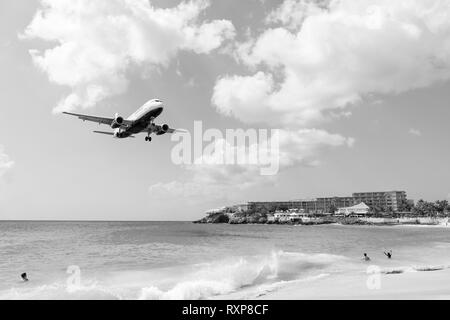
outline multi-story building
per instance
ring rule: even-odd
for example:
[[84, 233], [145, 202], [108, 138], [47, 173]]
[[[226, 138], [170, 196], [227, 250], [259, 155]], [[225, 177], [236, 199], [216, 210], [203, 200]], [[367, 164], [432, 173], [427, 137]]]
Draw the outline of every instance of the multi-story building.
[[326, 213], [334, 211], [338, 208], [349, 207], [359, 204], [363, 202], [370, 207], [379, 207], [383, 209], [391, 209], [395, 212], [401, 210], [403, 205], [408, 202], [405, 191], [387, 191], [383, 192], [365, 192], [353, 193], [353, 196], [349, 197], [326, 197], [302, 200], [280, 201], [248, 202], [248, 209], [253, 210], [260, 210], [264, 208], [269, 211], [294, 209], [303, 210], [304, 212], [317, 213]]
[[326, 197], [324, 198], [317, 198], [316, 200], [317, 206], [316, 204], [317, 211], [324, 213], [333, 211], [340, 207], [349, 207], [355, 204], [355, 201], [353, 197]]
[[336, 210], [340, 207], [345, 207], [350, 206], [355, 204], [352, 197], [332, 197], [328, 198], [323, 198], [300, 200], [284, 201], [248, 202], [248, 208], [254, 210], [260, 210], [264, 208], [269, 211], [279, 210], [283, 210], [296, 209], [306, 212], [319, 213], [327, 213]]
[[407, 202], [406, 191], [386, 191], [384, 192], [365, 192], [353, 193], [353, 197], [357, 203], [363, 202], [370, 207], [374, 207], [389, 208], [395, 212], [400, 210], [404, 204], [408, 203]]
[[317, 206], [315, 199], [307, 200], [303, 200], [281, 201], [276, 201], [254, 202], [248, 202], [248, 210], [258, 210], [265, 209], [269, 211], [282, 210], [296, 209], [301, 210], [308, 212], [315, 211]]

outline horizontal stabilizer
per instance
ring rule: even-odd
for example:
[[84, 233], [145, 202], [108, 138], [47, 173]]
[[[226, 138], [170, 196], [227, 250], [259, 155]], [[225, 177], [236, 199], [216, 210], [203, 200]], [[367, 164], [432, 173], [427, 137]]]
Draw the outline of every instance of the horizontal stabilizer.
[[[113, 132], [99, 131], [94, 131], [92, 132], [102, 134], [109, 135], [113, 136], [114, 134]], [[135, 136], [131, 135], [129, 136], [126, 137], [128, 138], [135, 138]]]
[[170, 129], [166, 132], [171, 133], [187, 133], [190, 132], [184, 129], [176, 129], [168, 128]]
[[110, 135], [114, 135], [114, 133], [112, 132], [98, 131], [92, 131], [95, 133], [103, 134]]

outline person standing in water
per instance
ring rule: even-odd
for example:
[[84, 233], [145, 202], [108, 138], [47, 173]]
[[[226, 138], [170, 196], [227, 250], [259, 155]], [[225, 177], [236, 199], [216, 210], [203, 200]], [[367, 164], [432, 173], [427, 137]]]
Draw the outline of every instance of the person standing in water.
[[368, 253], [364, 253], [363, 260], [366, 261], [370, 261], [371, 260], [367, 254]]
[[391, 250], [387, 252], [384, 252], [384, 253], [387, 257], [389, 259], [393, 258], [392, 257], [392, 250]]
[[27, 274], [26, 273], [22, 273], [21, 276], [22, 280], [25, 282], [29, 281], [28, 277], [27, 279]]

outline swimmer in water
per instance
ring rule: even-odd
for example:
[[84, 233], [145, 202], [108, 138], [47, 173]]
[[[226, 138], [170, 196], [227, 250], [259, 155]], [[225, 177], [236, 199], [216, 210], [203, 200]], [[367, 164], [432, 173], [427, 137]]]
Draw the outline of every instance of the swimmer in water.
[[27, 274], [26, 273], [22, 273], [21, 276], [22, 280], [25, 282], [29, 281], [28, 277], [27, 279]]
[[384, 253], [387, 257], [389, 259], [393, 258], [392, 257], [392, 250], [391, 250], [387, 252], [384, 252]]
[[366, 261], [370, 261], [370, 259], [367, 254], [368, 253], [364, 253], [363, 260]]

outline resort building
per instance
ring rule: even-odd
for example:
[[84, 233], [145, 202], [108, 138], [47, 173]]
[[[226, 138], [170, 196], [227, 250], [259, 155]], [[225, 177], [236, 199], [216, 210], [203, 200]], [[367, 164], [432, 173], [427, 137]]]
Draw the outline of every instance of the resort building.
[[385, 192], [367, 192], [353, 193], [353, 197], [356, 203], [364, 202], [366, 204], [371, 207], [375, 207], [375, 206], [384, 208], [388, 208], [392, 209], [392, 211], [396, 212], [400, 210], [403, 204], [407, 203], [406, 191], [387, 191]]
[[298, 221], [300, 220], [302, 216], [297, 210], [293, 209], [286, 211], [276, 211], [273, 215], [273, 220], [276, 221], [284, 222], [289, 221]]
[[342, 207], [346, 207], [351, 206], [355, 204], [355, 201], [353, 197], [328, 197], [324, 198], [317, 198], [316, 201], [316, 210], [323, 213], [330, 213], [334, 212], [337, 208]]
[[227, 207], [224, 206], [224, 207], [217, 208], [208, 210], [204, 213], [209, 216], [212, 215], [220, 213], [225, 213], [227, 208]]
[[383, 209], [390, 209], [394, 212], [402, 211], [402, 206], [411, 201], [407, 199], [405, 191], [386, 191], [382, 192], [361, 192], [355, 193], [350, 197], [340, 197], [336, 196], [332, 197], [325, 197], [310, 199], [283, 201], [248, 202], [248, 209], [257, 211], [264, 210], [271, 212], [278, 210], [285, 211], [291, 209], [297, 209], [309, 213], [320, 214], [333, 213], [339, 208], [345, 208], [354, 206], [362, 202], [371, 208], [376, 207]]
[[281, 210], [285, 211], [286, 210], [293, 209], [302, 210], [306, 212], [309, 212], [317, 210], [317, 204], [315, 199], [307, 200], [303, 200], [281, 201], [277, 201], [255, 202], [249, 202], [248, 205], [249, 210], [260, 210], [264, 209], [270, 211]]
[[363, 202], [353, 206], [348, 207], [344, 207], [338, 208], [337, 214], [347, 216], [351, 215], [360, 216], [365, 216], [369, 213], [370, 207], [368, 206]]

